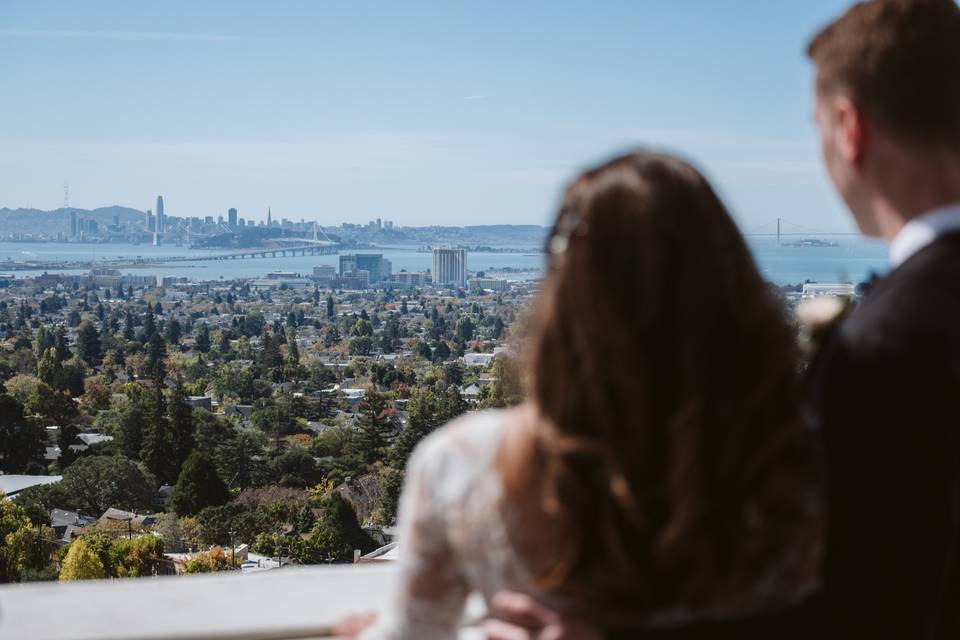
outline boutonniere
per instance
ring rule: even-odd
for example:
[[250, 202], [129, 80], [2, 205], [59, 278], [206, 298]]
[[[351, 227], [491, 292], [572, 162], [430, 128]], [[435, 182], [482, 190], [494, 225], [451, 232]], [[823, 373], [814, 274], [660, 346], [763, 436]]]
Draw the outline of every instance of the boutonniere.
[[823, 347], [833, 333], [853, 307], [853, 298], [833, 296], [819, 296], [801, 301], [796, 310], [796, 316], [800, 329], [800, 336], [801, 348], [810, 361]]

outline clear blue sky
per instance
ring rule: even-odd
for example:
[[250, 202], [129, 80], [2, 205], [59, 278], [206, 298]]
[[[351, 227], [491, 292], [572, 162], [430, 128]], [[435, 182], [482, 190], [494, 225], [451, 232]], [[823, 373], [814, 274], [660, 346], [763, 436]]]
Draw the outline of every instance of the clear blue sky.
[[233, 205], [247, 218], [262, 219], [271, 205], [275, 215], [334, 223], [382, 218], [405, 224], [547, 223], [564, 183], [579, 169], [632, 146], [650, 145], [680, 152], [694, 159], [713, 179], [747, 231], [767, 227], [778, 215], [813, 228], [844, 231], [852, 229], [820, 166], [810, 114], [811, 71], [802, 53], [808, 36], [848, 4], [839, 0], [637, 0], [621, 2], [324, 2], [319, 0], [85, 1], [2, 0], [0, 14], [0, 206], [54, 208], [63, 204], [63, 183], [69, 180], [72, 206], [90, 208], [118, 203], [146, 210], [162, 192], [169, 214], [222, 215]]

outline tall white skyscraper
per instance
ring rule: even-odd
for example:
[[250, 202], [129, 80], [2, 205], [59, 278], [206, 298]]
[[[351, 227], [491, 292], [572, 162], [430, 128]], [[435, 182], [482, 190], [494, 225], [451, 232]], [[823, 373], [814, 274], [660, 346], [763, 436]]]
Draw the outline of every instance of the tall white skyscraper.
[[434, 248], [432, 255], [432, 278], [435, 285], [444, 285], [466, 286], [467, 276], [466, 249], [456, 249]]

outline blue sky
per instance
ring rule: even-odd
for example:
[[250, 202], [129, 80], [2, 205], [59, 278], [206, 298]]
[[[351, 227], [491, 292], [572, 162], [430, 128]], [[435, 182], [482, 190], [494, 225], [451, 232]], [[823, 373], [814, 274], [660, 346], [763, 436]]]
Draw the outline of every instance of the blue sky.
[[807, 37], [847, 5], [839, 0], [776, 2], [756, 0], [637, 0], [626, 2], [330, 2], [307, 0], [164, 2], [3, 0], [0, 9], [0, 206], [54, 208], [63, 204], [63, 182], [70, 181], [71, 205], [86, 208], [115, 204], [147, 209], [161, 192], [171, 215], [218, 215], [235, 206], [243, 217], [261, 219], [270, 205], [276, 215], [331, 224], [382, 217], [403, 224], [547, 223], [565, 182], [581, 168], [637, 145], [677, 151], [695, 160], [717, 184], [746, 231], [767, 230], [777, 216], [820, 230], [848, 231], [852, 228], [821, 168], [810, 114], [811, 70], [802, 53]]

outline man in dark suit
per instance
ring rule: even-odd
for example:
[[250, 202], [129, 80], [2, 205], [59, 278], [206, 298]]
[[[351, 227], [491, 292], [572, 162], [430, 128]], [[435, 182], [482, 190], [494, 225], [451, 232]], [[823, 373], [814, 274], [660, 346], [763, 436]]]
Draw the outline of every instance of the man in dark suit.
[[[829, 522], [821, 596], [800, 612], [805, 626], [812, 618], [823, 631], [815, 637], [931, 639], [960, 638], [960, 134], [960, 9], [954, 0], [871, 0], [857, 4], [815, 37], [807, 50], [817, 69], [815, 117], [827, 170], [862, 232], [889, 242], [892, 273], [876, 284], [838, 330], [812, 368], [810, 379], [812, 413], [825, 439]], [[489, 638], [576, 640], [600, 637], [600, 630], [590, 629], [519, 594], [500, 594], [494, 603], [502, 617], [521, 623], [490, 622]]]
[[960, 7], [952, 0], [876, 0], [857, 5], [815, 37], [807, 51], [817, 67], [815, 114], [826, 168], [862, 232], [889, 242], [892, 272], [873, 286], [856, 310], [844, 321], [815, 364], [811, 374], [811, 404], [824, 436], [828, 478], [828, 530], [824, 576], [826, 611], [832, 625], [861, 637], [958, 638], [960, 603]]

